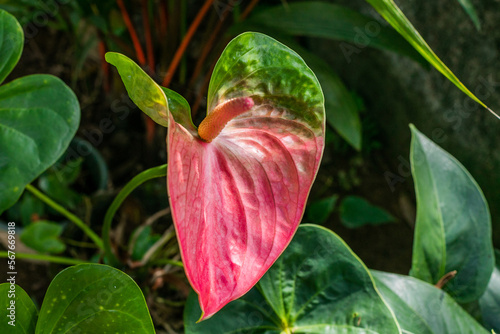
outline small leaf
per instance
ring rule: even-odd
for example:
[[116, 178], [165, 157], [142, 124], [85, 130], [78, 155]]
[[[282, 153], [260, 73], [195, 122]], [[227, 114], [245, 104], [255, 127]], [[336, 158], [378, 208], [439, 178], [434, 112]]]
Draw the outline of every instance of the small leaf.
[[39, 221], [29, 225], [28, 227], [24, 228], [20, 236], [21, 241], [27, 246], [41, 253], [60, 253], [64, 251], [66, 247], [65, 245], [59, 238], [63, 231], [63, 227], [59, 224], [47, 221]]
[[390, 222], [395, 222], [396, 220], [393, 216], [386, 211], [378, 207], [371, 204], [363, 198], [355, 196], [347, 196], [342, 201], [339, 209], [341, 222], [347, 227], [352, 228], [361, 227], [365, 225], [377, 225]]
[[83, 264], [68, 268], [60, 272], [51, 283], [46, 293], [40, 312], [35, 334], [64, 333], [155, 333], [154, 329], [143, 294], [138, 286], [129, 276], [114, 268], [105, 265], [93, 264]]
[[376, 285], [385, 300], [394, 312], [399, 323], [404, 333], [425, 334], [462, 333], [486, 334], [488, 332], [456, 303], [448, 294], [432, 285], [411, 277], [400, 275], [381, 272], [372, 270]]
[[3, 283], [0, 286], [0, 333], [17, 334], [34, 334], [37, 320], [37, 310], [34, 303], [25, 291], [19, 286], [15, 284]]
[[10, 73], [19, 60], [22, 53], [24, 42], [24, 36], [22, 28], [14, 16], [5, 11], [0, 9], [0, 85]]
[[157, 234], [153, 234], [151, 226], [145, 226], [139, 233], [133, 243], [132, 248], [132, 252], [131, 256], [132, 260], [137, 261], [141, 260], [144, 255], [155, 243], [155, 242], [159, 240], [161, 236]]
[[318, 200], [313, 202], [308, 205], [306, 213], [308, 221], [315, 224], [323, 224], [328, 218], [334, 210], [338, 198], [337, 194], [329, 197]]
[[160, 86], [136, 64], [129, 58], [121, 54], [112, 52], [108, 52], [105, 57], [107, 62], [113, 65], [117, 68], [119, 73], [128, 92], [130, 99], [146, 114], [154, 121], [158, 124], [168, 128], [168, 104], [164, 93]]
[[458, 0], [458, 1], [473, 22], [477, 30], [481, 30], [481, 26], [479, 18], [473, 4], [471, 0]]
[[455, 75], [441, 60], [434, 52], [423, 38], [414, 27], [404, 14], [394, 2], [393, 0], [365, 0], [376, 9], [378, 13], [384, 17], [387, 21], [390, 24], [434, 67], [456, 86], [472, 99], [488, 110], [498, 118], [500, 117], [491, 110], [466, 87]]
[[410, 156], [417, 200], [417, 213], [411, 275], [435, 285], [446, 273], [456, 270], [458, 274], [443, 288], [460, 303], [467, 303], [478, 299], [485, 290], [494, 266], [490, 216], [487, 204], [481, 190], [471, 175], [455, 158], [431, 141], [411, 125], [412, 139]]
[[497, 333], [500, 333], [500, 250], [495, 250], [496, 260], [496, 266], [494, 269], [489, 282], [486, 290], [479, 300], [480, 308], [484, 325], [489, 330], [493, 330]]
[[401, 333], [393, 314], [381, 297], [375, 287], [371, 276], [364, 265], [359, 259], [337, 235], [326, 229], [313, 225], [301, 225], [291, 243], [278, 260], [254, 288], [242, 298], [232, 302], [211, 318], [200, 323], [196, 323], [200, 311], [195, 294], [190, 294], [184, 313], [186, 334], [206, 334], [247, 333], [258, 334], [303, 333], [377, 333], [384, 334]]

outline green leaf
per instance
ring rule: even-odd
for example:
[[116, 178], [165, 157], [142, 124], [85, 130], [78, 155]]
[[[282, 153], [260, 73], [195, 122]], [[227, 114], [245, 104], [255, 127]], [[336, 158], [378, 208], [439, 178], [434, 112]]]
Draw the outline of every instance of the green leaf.
[[22, 28], [15, 17], [5, 11], [0, 9], [0, 85], [10, 73], [17, 63], [20, 58], [23, 49], [24, 41], [24, 36]]
[[[33, 302], [26, 292], [18, 285], [7, 283], [2, 283], [0, 286], [0, 333], [19, 334], [34, 334], [37, 320], [37, 310]], [[14, 308], [14, 313], [12, 313], [12, 308]], [[14, 302], [14, 306], [12, 306], [12, 302]]]
[[326, 120], [330, 126], [336, 130], [338, 134], [359, 152], [362, 146], [362, 127], [359, 115], [360, 109], [351, 92], [347, 88], [340, 78], [327, 63], [317, 56], [297, 46], [288, 44], [300, 54], [315, 73], [320, 83], [325, 96], [325, 106]]
[[378, 13], [384, 17], [421, 55], [433, 66], [445, 76], [450, 81], [467, 95], [497, 117], [500, 118], [500, 117], [491, 110], [466, 87], [455, 75], [441, 60], [434, 52], [423, 38], [413, 26], [393, 0], [365, 0], [376, 9]]
[[151, 226], [146, 226], [141, 228], [140, 226], [141, 230], [131, 245], [132, 249], [132, 253], [131, 256], [132, 260], [137, 261], [141, 260], [145, 254], [161, 237], [161, 236], [157, 234], [153, 234]]
[[401, 54], [423, 64], [425, 60], [395, 31], [389, 27], [383, 26], [373, 18], [363, 15], [358, 12], [342, 6], [318, 1], [304, 1], [291, 3], [286, 6], [276, 6], [258, 13], [242, 23], [240, 27], [232, 28], [237, 29], [253, 30], [255, 28], [264, 27], [284, 32], [291, 35], [300, 36], [317, 37], [352, 42], [362, 48], [368, 46]]
[[489, 330], [493, 330], [497, 333], [500, 333], [500, 251], [495, 249], [496, 261], [496, 266], [492, 274], [486, 290], [479, 300], [479, 303], [484, 325]]
[[131, 100], [146, 114], [154, 121], [160, 125], [168, 128], [168, 104], [164, 93], [160, 86], [135, 63], [129, 58], [121, 54], [112, 52], [108, 52], [105, 57], [107, 62], [113, 65], [117, 68], [120, 75]]
[[208, 93], [208, 108], [207, 113], [209, 113], [219, 104], [230, 99], [240, 97], [251, 97], [258, 104], [267, 104], [277, 112], [286, 111], [288, 119], [299, 120], [313, 130], [314, 136], [322, 136], [324, 127], [324, 98], [317, 78], [299, 55], [283, 44], [263, 34], [254, 32], [240, 34], [228, 44], [218, 61], [215, 67], [210, 81]]
[[412, 139], [410, 156], [417, 201], [417, 213], [411, 275], [433, 284], [437, 283], [446, 273], [456, 270], [458, 275], [443, 287], [460, 303], [467, 303], [478, 299], [484, 292], [494, 266], [490, 215], [484, 195], [474, 179], [462, 165], [455, 158], [435, 144], [411, 125]]
[[338, 199], [338, 195], [334, 195], [329, 197], [318, 200], [311, 203], [307, 206], [306, 215], [309, 222], [316, 224], [323, 224], [328, 218], [334, 210], [336, 203]]
[[253, 289], [240, 299], [233, 301], [211, 318], [200, 323], [196, 324], [200, 314], [200, 310], [194, 292], [189, 296], [185, 311], [185, 330], [187, 334], [260, 333], [270, 334], [275, 333], [381, 333], [386, 334], [401, 333], [393, 314], [380, 296], [366, 267], [339, 237], [329, 230], [313, 225], [301, 225], [292, 242], [273, 266]]
[[60, 253], [64, 251], [66, 247], [65, 245], [59, 238], [63, 231], [63, 227], [59, 224], [47, 221], [38, 221], [24, 228], [20, 236], [21, 241], [27, 246], [41, 253]]
[[25, 186], [31, 182], [56, 161], [64, 153], [76, 131], [80, 120], [80, 111], [78, 101], [73, 92], [58, 78], [48, 75], [33, 75], [18, 79], [0, 87], [0, 168], [2, 172], [0, 176], [0, 213], [15, 203], [22, 193]]
[[155, 333], [154, 329], [143, 294], [138, 286], [129, 276], [114, 268], [105, 265], [93, 264], [83, 264], [68, 268], [60, 272], [51, 283], [46, 293], [40, 312], [35, 334], [66, 333]]
[[406, 276], [381, 272], [371, 270], [377, 284], [376, 285], [385, 300], [393, 310], [400, 325], [404, 333], [425, 334], [462, 333], [486, 334], [488, 332], [466, 312], [447, 294], [443, 291], [429, 284], [414, 278]]
[[181, 95], [169, 89], [160, 86], [149, 76], [131, 59], [121, 54], [112, 52], [106, 53], [106, 61], [116, 67], [123, 81], [130, 98], [140, 109], [157, 123], [168, 128], [169, 112], [178, 124], [179, 123], [192, 132], [196, 132], [196, 128], [192, 123], [189, 104]]
[[473, 4], [471, 0], [458, 0], [458, 1], [465, 11], [469, 16], [473, 22], [477, 30], [481, 30], [481, 26], [479, 18]]
[[351, 228], [355, 228], [367, 225], [377, 225], [390, 222], [395, 222], [396, 220], [393, 216], [386, 211], [378, 207], [371, 204], [364, 199], [356, 196], [347, 196], [342, 201], [339, 209], [341, 222], [347, 227]]

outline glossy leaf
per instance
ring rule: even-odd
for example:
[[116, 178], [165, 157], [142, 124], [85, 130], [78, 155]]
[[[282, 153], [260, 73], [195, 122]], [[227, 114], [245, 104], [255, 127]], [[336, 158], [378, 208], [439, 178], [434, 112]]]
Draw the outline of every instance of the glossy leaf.
[[325, 38], [350, 42], [363, 48], [368, 46], [401, 54], [423, 64], [426, 62], [419, 53], [393, 29], [382, 25], [373, 18], [343, 6], [319, 1], [302, 1], [283, 5], [275, 6], [257, 13], [232, 29], [245, 30], [263, 29], [262, 27], [279, 31], [292, 35]]
[[[33, 302], [26, 292], [18, 285], [12, 285], [9, 283], [2, 283], [0, 286], [0, 333], [17, 334], [34, 334], [37, 320], [37, 310]], [[16, 303], [12, 307], [12, 300]], [[12, 286], [16, 290], [11, 290]], [[8, 273], [6, 278], [9, 278]]]
[[439, 71], [456, 86], [472, 99], [492, 113], [497, 117], [499, 117], [469, 90], [441, 60], [434, 52], [424, 39], [414, 27], [404, 14], [394, 2], [393, 0], [365, 0], [376, 9], [378, 13], [384, 17], [387, 21], [390, 24], [433, 66]]
[[68, 268], [60, 272], [51, 283], [47, 291], [39, 314], [39, 318], [36, 329], [36, 334], [67, 333], [155, 333], [144, 297], [140, 289], [132, 279], [121, 271], [105, 265], [91, 264], [83, 264]]
[[309, 222], [316, 224], [321, 224], [325, 223], [328, 218], [332, 213], [334, 211], [335, 205], [338, 199], [337, 194], [332, 196], [328, 197], [310, 203], [307, 207], [306, 215]]
[[154, 82], [143, 70], [127, 57], [121, 54], [112, 52], [108, 52], [105, 57], [107, 62], [113, 65], [117, 68], [132, 101], [146, 114], [158, 124], [168, 128], [168, 106], [165, 95], [161, 87]]
[[495, 249], [496, 261], [496, 266], [494, 269], [489, 282], [486, 290], [479, 300], [479, 303], [483, 321], [484, 324], [488, 330], [493, 330], [498, 333], [500, 333], [500, 251]]
[[64, 243], [59, 238], [64, 228], [59, 224], [47, 221], [39, 221], [31, 224], [28, 227], [24, 228], [20, 236], [21, 241], [27, 246], [41, 253], [60, 253], [64, 251], [66, 247]]
[[394, 217], [386, 211], [370, 203], [364, 199], [356, 196], [348, 196], [342, 200], [339, 210], [342, 224], [350, 228], [355, 228], [367, 225], [377, 225], [397, 221]]
[[243, 297], [229, 304], [210, 319], [196, 324], [200, 310], [194, 293], [189, 298], [184, 312], [186, 334], [204, 334], [249, 333], [253, 334], [308, 333], [381, 333], [385, 334], [400, 333], [399, 327], [392, 313], [375, 288], [371, 275], [359, 259], [337, 235], [326, 229], [312, 225], [302, 225], [287, 249], [273, 266], [253, 289]]
[[455, 302], [448, 294], [432, 285], [411, 277], [400, 275], [387, 273], [376, 271], [372, 271], [378, 289], [395, 314], [398, 321], [404, 333], [413, 334], [473, 333], [476, 334], [489, 333]]
[[189, 130], [177, 123], [169, 128], [168, 146], [169, 152], [168, 185], [172, 210], [186, 273], [195, 291], [199, 293], [204, 319], [211, 316], [227, 303], [245, 294], [271, 266], [291, 240], [301, 219], [309, 191], [318, 169], [324, 146], [324, 101], [320, 86], [314, 74], [297, 54], [282, 44], [262, 34], [244, 33], [229, 43], [214, 69], [208, 92], [208, 114], [230, 99], [251, 98], [255, 105], [248, 111], [229, 121], [213, 142], [207, 143], [192, 135]]
[[14, 16], [5, 11], [0, 9], [0, 84], [3, 82], [15, 66], [20, 58], [23, 49], [24, 41], [24, 36], [22, 28]]
[[73, 92], [58, 78], [47, 75], [34, 75], [21, 78], [0, 87], [0, 167], [3, 171], [0, 175], [0, 213], [16, 202], [26, 185], [32, 181], [59, 158], [64, 152], [77, 129], [80, 116], [78, 102]]
[[471, 0], [457, 0], [464, 9], [468, 16], [470, 17], [474, 24], [477, 30], [480, 30], [481, 26], [480, 21], [474, 6]]
[[476, 300], [482, 295], [486, 287], [494, 266], [490, 215], [486, 201], [479, 187], [473, 178], [457, 160], [426, 137], [411, 125], [412, 139], [410, 158], [417, 200], [417, 213], [411, 275], [433, 284], [449, 272], [456, 270], [458, 274], [445, 285], [445, 289], [459, 302], [464, 303]]

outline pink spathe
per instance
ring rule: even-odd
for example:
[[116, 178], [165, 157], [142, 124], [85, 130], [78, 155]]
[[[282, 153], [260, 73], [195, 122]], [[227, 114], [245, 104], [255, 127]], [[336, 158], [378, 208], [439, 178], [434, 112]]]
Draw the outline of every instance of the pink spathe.
[[203, 314], [201, 319], [207, 319], [229, 302], [240, 297], [255, 285], [289, 244], [300, 222], [309, 191], [319, 166], [324, 146], [324, 136], [318, 136], [304, 123], [295, 119], [286, 111], [273, 109], [269, 104], [254, 104], [253, 99], [242, 99], [236, 104], [247, 103], [242, 114], [233, 109], [227, 123], [211, 142], [206, 142], [171, 119], [167, 141], [169, 154], [168, 185], [171, 207], [186, 274], [193, 288], [198, 294]]

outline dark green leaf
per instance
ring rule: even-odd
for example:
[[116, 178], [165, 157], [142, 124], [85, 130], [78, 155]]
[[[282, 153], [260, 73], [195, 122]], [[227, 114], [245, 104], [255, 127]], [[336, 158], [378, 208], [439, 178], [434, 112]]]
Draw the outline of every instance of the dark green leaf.
[[376, 9], [378, 13], [384, 17], [421, 55], [433, 66], [439, 71], [456, 86], [472, 99], [492, 113], [497, 117], [499, 117], [471, 92], [440, 59], [414, 27], [404, 14], [394, 2], [393, 0], [365, 0]]
[[385, 300], [393, 310], [400, 325], [404, 333], [422, 334], [467, 333], [476, 334], [487, 333], [487, 331], [457, 304], [448, 294], [432, 285], [411, 277], [401, 275], [385, 273], [377, 271], [372, 271], [378, 289]]
[[465, 11], [469, 16], [473, 22], [477, 30], [480, 30], [481, 26], [479, 18], [473, 4], [471, 0], [458, 0], [458, 1], [464, 9]]
[[0, 84], [2, 83], [16, 65], [22, 53], [24, 42], [24, 36], [22, 28], [15, 17], [5, 11], [0, 9]]
[[306, 213], [308, 221], [315, 224], [323, 224], [328, 218], [334, 210], [338, 198], [337, 194], [329, 197], [319, 200], [310, 203], [307, 207]]
[[392, 313], [380, 296], [366, 267], [338, 236], [326, 229], [312, 225], [301, 225], [287, 249], [256, 286], [242, 298], [229, 304], [211, 318], [200, 323], [196, 324], [200, 314], [200, 310], [194, 293], [189, 297], [185, 312], [185, 330], [187, 334], [201, 333], [206, 334], [245, 333], [259, 334], [302, 333], [381, 333], [386, 334], [401, 333]]
[[456, 270], [458, 274], [443, 287], [460, 303], [467, 303], [478, 299], [485, 290], [494, 266], [490, 216], [487, 204], [481, 190], [471, 175], [456, 159], [422, 134], [412, 124], [411, 164], [417, 200], [417, 215], [415, 232], [411, 275], [433, 284], [449, 272]]
[[391, 214], [380, 208], [371, 204], [364, 199], [356, 196], [347, 196], [342, 201], [339, 209], [341, 222], [349, 228], [355, 228], [367, 225], [377, 225], [390, 222], [395, 222], [396, 220]]
[[64, 228], [59, 224], [47, 221], [38, 221], [24, 228], [20, 236], [21, 241], [27, 246], [41, 253], [60, 253], [64, 251], [66, 247], [65, 245], [59, 238]]
[[285, 32], [292, 35], [325, 38], [355, 43], [356, 50], [369, 46], [398, 53], [421, 63], [425, 63], [424, 59], [402, 38], [393, 29], [384, 26], [371, 17], [365, 16], [351, 9], [341, 6], [318, 1], [293, 2], [286, 6], [276, 6], [253, 15], [250, 19], [241, 24], [241, 29], [251, 30], [255, 27], [262, 26]]
[[137, 261], [141, 260], [144, 255], [155, 243], [157, 241], [162, 237], [157, 234], [153, 234], [151, 226], [147, 226], [142, 228], [131, 246], [132, 246], [132, 252], [131, 256], [132, 260]]
[[[0, 286], [0, 333], [11, 334], [34, 334], [37, 320], [37, 310], [33, 302], [25, 291], [20, 286], [8, 283], [2, 283]], [[12, 302], [16, 303], [12, 306]]]
[[486, 290], [479, 300], [479, 303], [484, 324], [488, 330], [493, 330], [498, 333], [500, 333], [500, 251], [495, 249], [496, 259], [496, 267], [495, 267]]
[[155, 333], [144, 297], [139, 287], [129, 276], [118, 270], [105, 265], [91, 264], [82, 264], [65, 269], [54, 278], [47, 291], [40, 311], [36, 334], [63, 333]]
[[33, 75], [18, 79], [0, 87], [0, 168], [2, 172], [0, 176], [0, 213], [15, 203], [22, 193], [25, 186], [31, 182], [59, 158], [68, 146], [78, 127], [80, 116], [79, 104], [73, 92], [58, 78], [48, 75]]

